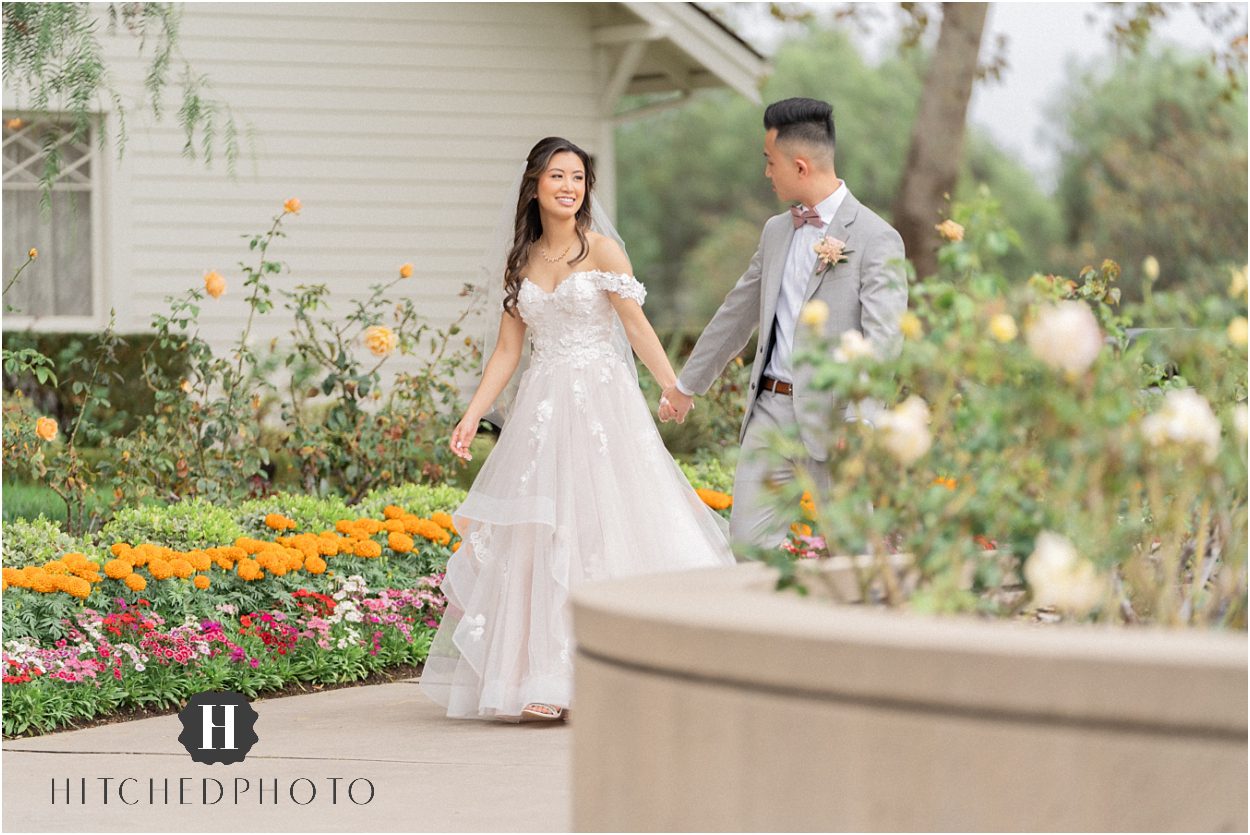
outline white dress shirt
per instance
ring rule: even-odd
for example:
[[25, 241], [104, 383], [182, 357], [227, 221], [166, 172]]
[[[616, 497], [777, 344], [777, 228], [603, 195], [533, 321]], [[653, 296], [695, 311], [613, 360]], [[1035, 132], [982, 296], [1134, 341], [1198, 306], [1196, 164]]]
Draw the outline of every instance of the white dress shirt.
[[[816, 265], [817, 255], [813, 247], [827, 232], [829, 224], [848, 192], [844, 180], [834, 192], [814, 207], [824, 224], [823, 228], [805, 224], [795, 231], [785, 262], [776, 312], [776, 338], [770, 359], [763, 373], [782, 382], [793, 383], [790, 359], [793, 348], [795, 328], [801, 309], [805, 292]], [[767, 340], [770, 336], [761, 329], [760, 339]]]
[[[817, 257], [813, 246], [826, 235], [830, 221], [848, 193], [844, 180], [837, 189], [814, 207], [824, 224], [821, 228], [807, 223], [795, 230], [784, 265], [776, 314], [776, 340], [764, 374], [783, 382], [793, 382], [790, 362], [794, 333], [807, 285], [814, 270]], [[678, 379], [677, 389], [688, 396], [693, 396]], [[761, 324], [759, 339], [766, 340], [770, 337]]]

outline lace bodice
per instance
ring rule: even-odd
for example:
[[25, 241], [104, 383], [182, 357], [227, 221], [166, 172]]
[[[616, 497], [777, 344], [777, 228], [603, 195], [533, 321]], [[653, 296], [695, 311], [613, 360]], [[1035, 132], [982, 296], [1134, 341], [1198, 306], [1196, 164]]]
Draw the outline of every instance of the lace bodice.
[[531, 362], [534, 366], [568, 363], [581, 367], [594, 360], [618, 356], [611, 342], [615, 314], [607, 293], [612, 292], [643, 304], [646, 293], [645, 287], [632, 276], [597, 270], [573, 272], [560, 282], [552, 292], [547, 292], [528, 279], [524, 279], [518, 297], [518, 309], [527, 326], [532, 351]]

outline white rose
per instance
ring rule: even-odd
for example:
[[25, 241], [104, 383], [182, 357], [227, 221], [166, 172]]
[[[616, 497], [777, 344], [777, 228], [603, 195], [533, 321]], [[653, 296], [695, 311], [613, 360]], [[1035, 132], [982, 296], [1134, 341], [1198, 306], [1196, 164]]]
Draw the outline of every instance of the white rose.
[[839, 346], [833, 353], [833, 357], [837, 362], [846, 363], [856, 359], [876, 356], [873, 347], [863, 336], [859, 331], [849, 330], [842, 333]]
[[1221, 434], [1220, 424], [1207, 400], [1192, 389], [1176, 389], [1167, 391], [1161, 409], [1142, 420], [1141, 431], [1147, 442], [1156, 447], [1170, 443], [1201, 446], [1203, 452], [1203, 460], [1207, 463], [1212, 463], [1218, 454]]
[[1037, 605], [1051, 605], [1078, 615], [1086, 614], [1098, 604], [1104, 594], [1104, 586], [1091, 562], [1080, 557], [1073, 543], [1064, 536], [1048, 531], [1041, 531], [1037, 538], [1034, 551], [1025, 563], [1024, 572]]
[[930, 415], [929, 409], [923, 398], [912, 395], [892, 410], [882, 412], [875, 417], [875, 428], [881, 435], [881, 441], [886, 450], [905, 466], [913, 463], [925, 454], [932, 446], [932, 438], [928, 426]]
[[1083, 373], [1093, 364], [1103, 346], [1103, 337], [1093, 313], [1085, 303], [1074, 301], [1063, 301], [1042, 309], [1028, 326], [1026, 336], [1028, 346], [1032, 353], [1048, 366], [1073, 374]]

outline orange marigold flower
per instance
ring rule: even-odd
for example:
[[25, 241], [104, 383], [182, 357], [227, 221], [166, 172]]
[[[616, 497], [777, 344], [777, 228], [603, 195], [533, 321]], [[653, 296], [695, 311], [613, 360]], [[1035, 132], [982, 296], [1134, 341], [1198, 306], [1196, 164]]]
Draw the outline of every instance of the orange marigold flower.
[[812, 534], [812, 528], [808, 525], [801, 523], [795, 523], [791, 525], [791, 531], [798, 536], [810, 537]]
[[293, 520], [280, 514], [272, 513], [265, 517], [265, 524], [270, 528], [276, 530], [289, 530], [297, 527], [297, 523]]
[[56, 421], [47, 417], [41, 417], [36, 421], [35, 432], [38, 437], [45, 441], [51, 441], [56, 437], [58, 430], [58, 425]]
[[388, 544], [391, 549], [397, 553], [408, 553], [412, 551], [414, 547], [414, 540], [409, 536], [400, 532], [391, 532], [388, 537]]
[[335, 528], [340, 534], [349, 535], [355, 530], [354, 520], [338, 520], [335, 524]]
[[458, 541], [452, 544], [451, 549], [453, 553], [457, 552], [461, 546], [462, 542]]
[[50, 574], [59, 575], [69, 574], [69, 567], [58, 558], [57, 560], [52, 560], [44, 564], [43, 569]]
[[57, 587], [54, 576], [45, 572], [31, 575], [29, 586], [34, 591], [42, 593], [50, 593], [57, 590]]
[[147, 586], [147, 581], [141, 574], [133, 573], [124, 578], [124, 582], [129, 589], [137, 592], [145, 590]]
[[211, 584], [210, 577], [200, 574], [194, 578], [193, 583], [196, 588], [201, 590], [205, 590], [209, 588]]
[[181, 558], [176, 558], [169, 563], [174, 576], [185, 579], [191, 577], [195, 570], [188, 560]]
[[161, 559], [154, 559], [149, 562], [148, 569], [154, 580], [164, 580], [173, 576], [173, 570], [172, 566], [168, 561]]
[[356, 528], [368, 536], [373, 536], [382, 530], [382, 522], [376, 519], [366, 518], [356, 520]]
[[375, 541], [368, 539], [358, 541], [355, 545], [353, 550], [356, 556], [367, 558], [371, 558], [380, 557], [382, 552], [382, 546]]
[[87, 580], [77, 577], [66, 577], [62, 590], [79, 599], [85, 599], [91, 594], [91, 585]]
[[129, 560], [116, 558], [107, 562], [104, 567], [106, 575], [112, 579], [120, 580], [125, 578], [133, 573], [133, 566]]
[[260, 566], [256, 561], [249, 558], [245, 558], [238, 561], [235, 569], [238, 577], [245, 581], [252, 581], [260, 579], [263, 575]]
[[130, 545], [124, 542], [118, 542], [109, 547], [111, 552], [115, 557], [120, 557], [131, 550], [132, 550]]
[[206, 571], [210, 569], [212, 563], [207, 553], [201, 550], [194, 550], [187, 553], [185, 557], [196, 571]]
[[389, 532], [402, 532], [404, 529], [404, 522], [400, 519], [387, 519], [383, 524], [383, 529]]
[[326, 561], [320, 557], [309, 557], [305, 563], [305, 567], [308, 572], [314, 574], [321, 574], [325, 572], [327, 567]]
[[715, 510], [722, 510], [732, 506], [732, 497], [724, 493], [706, 488], [697, 488], [696, 492], [705, 504]]
[[456, 532], [452, 517], [446, 512], [439, 511], [431, 514], [430, 519], [442, 527], [452, 532]]

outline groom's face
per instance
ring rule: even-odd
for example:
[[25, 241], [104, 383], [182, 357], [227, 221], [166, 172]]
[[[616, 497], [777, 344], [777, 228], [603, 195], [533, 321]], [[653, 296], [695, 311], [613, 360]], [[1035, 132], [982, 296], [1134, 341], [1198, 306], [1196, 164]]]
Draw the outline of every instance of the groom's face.
[[765, 176], [771, 181], [773, 189], [781, 201], [789, 203], [797, 199], [796, 194], [799, 184], [799, 172], [797, 162], [777, 145], [777, 130], [774, 128], [767, 131], [764, 138]]

